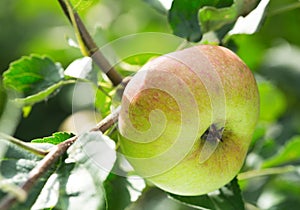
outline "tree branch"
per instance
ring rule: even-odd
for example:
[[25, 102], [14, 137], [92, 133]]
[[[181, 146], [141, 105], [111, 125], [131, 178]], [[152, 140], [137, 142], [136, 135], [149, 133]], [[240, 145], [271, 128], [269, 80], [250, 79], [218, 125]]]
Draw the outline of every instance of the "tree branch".
[[122, 82], [122, 77], [107, 60], [93, 40], [91, 36], [87, 30], [80, 17], [77, 12], [72, 9], [73, 14], [71, 15], [69, 12], [68, 6], [65, 2], [65, 0], [58, 0], [59, 3], [66, 16], [74, 27], [75, 27], [72, 21], [72, 16], [74, 17], [75, 21], [75, 23], [79, 31], [80, 36], [87, 50], [88, 54], [93, 60], [108, 77], [110, 79], [114, 86], [116, 86]]
[[[29, 178], [26, 181], [21, 187], [26, 193], [30, 193], [29, 192], [40, 178], [44, 175], [47, 170], [49, 170], [52, 165], [58, 160], [61, 155], [65, 153], [70, 146], [78, 139], [78, 136], [74, 136], [61, 143], [57, 145], [49, 151], [49, 152], [39, 163], [35, 168], [33, 168], [29, 174]], [[119, 115], [120, 108], [117, 108], [117, 109], [105, 118], [94, 128], [89, 131], [100, 131], [103, 133], [107, 130], [115, 123], [116, 123]], [[17, 201], [16, 197], [15, 197], [11, 195], [8, 195], [2, 199], [0, 203], [0, 209], [3, 210], [7, 210]]]

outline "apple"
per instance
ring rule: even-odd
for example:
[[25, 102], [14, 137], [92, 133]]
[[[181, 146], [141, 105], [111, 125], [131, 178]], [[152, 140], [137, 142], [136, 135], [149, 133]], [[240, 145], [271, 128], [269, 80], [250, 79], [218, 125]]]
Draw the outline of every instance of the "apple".
[[120, 147], [122, 153], [137, 173], [165, 191], [180, 195], [199, 195], [214, 191], [231, 181], [242, 167], [259, 115], [259, 96], [256, 81], [250, 70], [240, 58], [227, 48], [209, 45], [198, 45], [183, 50], [174, 52], [155, 58], [144, 65], [133, 77], [124, 90], [119, 118]]

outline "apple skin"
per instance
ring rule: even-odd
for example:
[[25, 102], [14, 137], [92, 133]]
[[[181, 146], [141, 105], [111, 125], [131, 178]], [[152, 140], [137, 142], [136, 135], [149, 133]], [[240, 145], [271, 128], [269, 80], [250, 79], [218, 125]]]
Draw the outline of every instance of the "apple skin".
[[[252, 73], [240, 58], [232, 52], [224, 47], [208, 45], [199, 45], [158, 57], [150, 61], [133, 77], [124, 90], [119, 118], [120, 145], [121, 151], [137, 173], [165, 191], [180, 195], [194, 196], [209, 193], [221, 187], [231, 181], [242, 167], [259, 115], [259, 96], [256, 82]], [[212, 126], [218, 130], [221, 139], [210, 140], [207, 136], [207, 131]]]

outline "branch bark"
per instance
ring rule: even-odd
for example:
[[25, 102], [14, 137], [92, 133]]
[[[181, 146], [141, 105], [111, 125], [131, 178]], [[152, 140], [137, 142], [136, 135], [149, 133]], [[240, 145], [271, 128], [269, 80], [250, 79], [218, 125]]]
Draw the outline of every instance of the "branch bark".
[[[21, 187], [25, 192], [29, 193], [29, 191], [33, 188], [36, 183], [54, 163], [58, 160], [61, 155], [65, 153], [70, 146], [78, 139], [78, 136], [75, 136], [57, 145], [52, 149], [50, 151], [39, 163], [35, 168], [33, 168], [29, 174], [29, 178], [26, 181]], [[103, 133], [107, 130], [115, 123], [116, 123], [119, 115], [120, 107], [113, 112], [101, 121], [100, 122], [95, 128], [91, 129], [91, 131], [100, 131]], [[16, 197], [15, 197], [11, 195], [8, 195], [2, 199], [0, 203], [0, 209], [3, 210], [9, 210], [13, 204], [17, 201]]]
[[[76, 11], [72, 10], [78, 29], [81, 37], [88, 52], [88, 54], [104, 73], [106, 74], [113, 84], [115, 86], [119, 85], [122, 81], [122, 77], [114, 68], [108, 61], [99, 49], [98, 47], [87, 30], [80, 17]], [[59, 3], [64, 13], [69, 20], [71, 24], [73, 24], [72, 22], [71, 15], [65, 2], [65, 0], [58, 0]]]

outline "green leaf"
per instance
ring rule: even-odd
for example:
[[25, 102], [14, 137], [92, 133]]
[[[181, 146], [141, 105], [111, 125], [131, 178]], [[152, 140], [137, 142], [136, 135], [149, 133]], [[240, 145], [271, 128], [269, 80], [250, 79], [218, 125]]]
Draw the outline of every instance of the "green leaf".
[[238, 183], [236, 178], [234, 178], [231, 182], [218, 190], [208, 194], [199, 196], [182, 196], [171, 194], [169, 194], [169, 196], [179, 202], [196, 209], [203, 209], [226, 210], [245, 210], [244, 203]]
[[71, 83], [69, 81], [64, 81], [64, 77], [63, 70], [59, 64], [55, 63], [48, 57], [35, 55], [25, 56], [18, 60], [10, 64], [10, 66], [8, 70], [4, 72], [3, 79], [5, 87], [15, 90], [15, 91], [23, 96], [17, 100], [20, 102], [25, 103], [25, 105], [31, 105], [42, 100], [46, 99], [56, 90], [63, 85]]
[[277, 154], [270, 158], [266, 160], [265, 161], [262, 166], [262, 168], [267, 168], [276, 166], [288, 163], [293, 161], [300, 160], [300, 136], [294, 136], [293, 138], [289, 140], [287, 144], [283, 146]]
[[236, 19], [238, 14], [237, 13], [236, 5], [234, 4], [233, 6], [219, 9], [214, 7], [205, 7], [199, 11], [199, 19], [203, 32], [213, 31], [219, 29], [225, 25], [234, 22]]
[[200, 25], [198, 19], [198, 15], [199, 9], [205, 6], [211, 6], [219, 8], [231, 6], [233, 2], [232, 0], [221, 1], [217, 0], [208, 1], [210, 0], [197, 1], [181, 0], [174, 0], [171, 8], [168, 15], [168, 20], [170, 25], [173, 30], [173, 33], [178, 36], [185, 38], [189, 41], [198, 42], [201, 38], [203, 33]]
[[[201, 8], [198, 14], [198, 18], [204, 34], [205, 33], [210, 31], [214, 31], [217, 35], [219, 40], [222, 40], [226, 36], [228, 32], [232, 33], [233, 27], [236, 27], [235, 24], [236, 21], [240, 21], [244, 18], [241, 16], [246, 16], [250, 12], [258, 5], [258, 1], [254, 1], [234, 0], [231, 6], [219, 8], [208, 6]], [[263, 15], [259, 16], [258, 12], [257, 10], [261, 11], [262, 6], [255, 10], [256, 19], [251, 18], [252, 22], [241, 26], [249, 30], [254, 30], [253, 33], [256, 32], [263, 19]], [[253, 24], [256, 24], [256, 30], [253, 29]], [[227, 36], [225, 42], [227, 40], [229, 36]]]
[[103, 184], [107, 200], [106, 207], [107, 210], [118, 210], [129, 209], [133, 209], [129, 205], [134, 202], [136, 202], [141, 195], [146, 186], [145, 181], [143, 178], [136, 175], [129, 175], [125, 173], [121, 165], [125, 166], [122, 158], [118, 158], [111, 172], [106, 179]]
[[48, 137], [41, 138], [35, 139], [30, 142], [34, 143], [48, 143], [56, 145], [74, 136], [73, 134], [65, 132], [56, 132], [58, 133], [53, 133], [52, 136]]
[[60, 81], [64, 78], [63, 70], [59, 64], [55, 64], [50, 58], [36, 55], [29, 56], [25, 56], [18, 60], [10, 64], [9, 68], [4, 74], [4, 78], [3, 80], [6, 87], [11, 88], [24, 95], [25, 97], [31, 95], [35, 94], [43, 90]]

